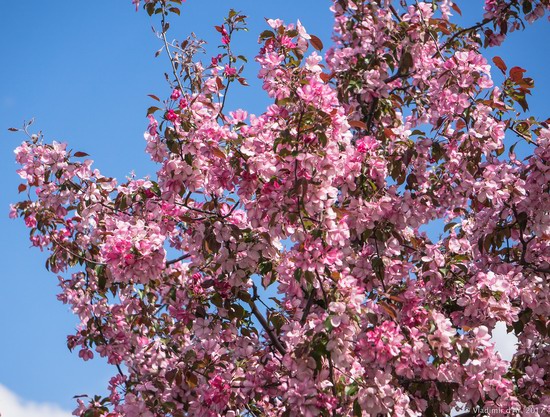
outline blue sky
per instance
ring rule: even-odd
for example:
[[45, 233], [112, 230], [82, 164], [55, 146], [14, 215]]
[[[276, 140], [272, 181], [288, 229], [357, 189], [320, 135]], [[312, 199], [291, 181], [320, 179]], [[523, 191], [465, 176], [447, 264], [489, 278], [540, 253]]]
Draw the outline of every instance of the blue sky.
[[[17, 187], [19, 183], [12, 151], [23, 138], [7, 132], [8, 127], [19, 127], [25, 119], [36, 118], [35, 128], [44, 132], [48, 140], [67, 141], [72, 149], [88, 152], [104, 174], [122, 178], [134, 170], [138, 176], [154, 174], [155, 168], [144, 152], [143, 132], [147, 125], [145, 110], [153, 103], [147, 93], [165, 97], [169, 92], [162, 74], [169, 69], [165, 55], [154, 59], [154, 53], [161, 45], [150, 29], [152, 21], [144, 12], [135, 13], [129, 0], [99, 0], [92, 2], [62, 0], [32, 1], [11, 3], [0, 13], [0, 57], [0, 163], [2, 192], [0, 196], [0, 246], [4, 261], [0, 281], [3, 297], [0, 307], [0, 329], [2, 336], [0, 347], [0, 410], [4, 417], [11, 417], [58, 414], [32, 411], [10, 397], [14, 406], [11, 416], [2, 409], [5, 390], [34, 403], [53, 403], [66, 410], [72, 410], [76, 394], [103, 392], [112, 370], [100, 360], [85, 363], [66, 349], [65, 339], [77, 323], [67, 308], [56, 300], [57, 278], [44, 270], [45, 255], [29, 248], [26, 229], [21, 221], [7, 219], [9, 203], [18, 200]], [[182, 17], [173, 21], [170, 36], [183, 39], [192, 31], [209, 42], [208, 51], [214, 54], [218, 36], [212, 26], [220, 23], [231, 6], [249, 16], [250, 32], [238, 34], [237, 50], [250, 57], [256, 55], [257, 36], [265, 27], [264, 17], [278, 17], [288, 22], [300, 19], [308, 30], [329, 44], [332, 23], [328, 0], [277, 1], [221, 0], [202, 1], [190, 0], [183, 7]], [[536, 81], [535, 95], [530, 101], [534, 115], [550, 116], [545, 100], [550, 90], [550, 82], [545, 73], [550, 63], [550, 26], [545, 18], [523, 33], [512, 34], [503, 50], [497, 52], [510, 66], [523, 66]], [[251, 88], [233, 89], [229, 106], [245, 108], [258, 114], [269, 102], [258, 87], [251, 63], [248, 74]], [[468, 21], [476, 20], [480, 12], [473, 13], [472, 1], [467, 0], [468, 7], [461, 6]]]

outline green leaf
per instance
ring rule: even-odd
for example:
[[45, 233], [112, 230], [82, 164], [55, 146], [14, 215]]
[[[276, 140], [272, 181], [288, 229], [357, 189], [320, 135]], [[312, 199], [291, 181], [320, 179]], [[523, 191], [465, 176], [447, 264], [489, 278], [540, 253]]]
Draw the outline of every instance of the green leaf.
[[101, 290], [105, 290], [107, 278], [106, 280], [106, 274], [102, 274], [98, 276], [98, 288]]
[[355, 417], [362, 417], [362, 410], [360, 405], [357, 399], [356, 398], [353, 404], [353, 413]]
[[470, 358], [470, 353], [469, 349], [464, 348], [460, 353], [459, 358], [461, 364], [464, 365]]
[[274, 32], [270, 30], [265, 30], [260, 34], [259, 38], [262, 40], [270, 38], [274, 38], [275, 36]]
[[263, 275], [264, 275], [272, 271], [273, 267], [273, 266], [272, 262], [268, 261], [260, 263], [259, 268], [259, 272]]
[[346, 396], [353, 397], [358, 392], [359, 388], [356, 382], [351, 384], [345, 387], [345, 392]]

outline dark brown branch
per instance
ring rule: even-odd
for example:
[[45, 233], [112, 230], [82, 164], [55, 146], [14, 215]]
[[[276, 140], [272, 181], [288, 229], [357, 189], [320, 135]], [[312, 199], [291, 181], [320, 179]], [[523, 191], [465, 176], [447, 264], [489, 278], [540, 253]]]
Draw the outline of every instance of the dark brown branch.
[[226, 215], [220, 216], [224, 219], [232, 215], [233, 213], [236, 209], [240, 203], [240, 200], [236, 202], [231, 209]]
[[253, 314], [260, 323], [268, 335], [270, 340], [274, 346], [281, 355], [286, 355], [286, 350], [276, 336], [273, 331], [270, 327], [266, 320], [258, 309], [256, 305], [253, 300], [249, 301], [249, 305], [251, 309]]
[[390, 83], [400, 78], [406, 78], [410, 75], [412, 75], [409, 72], [405, 73], [397, 72], [397, 73], [383, 80], [384, 83]]
[[389, 6], [390, 10], [396, 19], [400, 22], [402, 22], [402, 18], [401, 17], [397, 12], [394, 6], [390, 4]]
[[378, 98], [374, 98], [372, 102], [370, 104], [369, 112], [367, 116], [366, 124], [367, 128], [366, 129], [368, 133], [371, 133], [371, 131], [373, 123], [374, 114], [376, 110], [376, 108], [378, 104], [379, 99]]
[[300, 323], [303, 327], [306, 321], [312, 306], [314, 299], [315, 289], [313, 288], [310, 293], [305, 307], [304, 310]]
[[[338, 394], [336, 388], [334, 373], [334, 366], [330, 352], [328, 351], [327, 356], [329, 367], [329, 377], [332, 384], [332, 392], [335, 398]], [[316, 269], [315, 274], [322, 292], [326, 308], [328, 308], [329, 300], [325, 290], [323, 286], [323, 281], [322, 283], [321, 276]]]

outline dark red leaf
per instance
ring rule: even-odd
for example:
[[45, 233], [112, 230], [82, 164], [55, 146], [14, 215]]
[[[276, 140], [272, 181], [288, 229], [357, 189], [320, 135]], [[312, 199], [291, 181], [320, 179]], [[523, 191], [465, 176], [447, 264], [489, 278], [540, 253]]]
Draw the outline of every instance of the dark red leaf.
[[462, 14], [461, 10], [458, 5], [457, 6], [454, 2], [451, 7], [452, 7], [452, 9], [456, 11], [461, 17], [462, 15]]
[[364, 122], [355, 120], [353, 120], [348, 122], [350, 126], [360, 129], [366, 129], [367, 127], [367, 126]]
[[492, 59], [497, 68], [498, 68], [505, 74], [507, 70], [507, 67], [501, 57], [496, 56]]
[[520, 67], [516, 66], [517, 67], [513, 67], [510, 71], [510, 77], [514, 82], [519, 83], [523, 80], [523, 75], [526, 71], [526, 70]]
[[323, 44], [321, 40], [316, 36], [314, 35], [310, 35], [311, 37], [310, 42], [314, 49], [321, 51], [323, 48]]
[[321, 73], [320, 75], [320, 79], [321, 78], [323, 82], [327, 83], [329, 82], [331, 78], [331, 74], [323, 73]]

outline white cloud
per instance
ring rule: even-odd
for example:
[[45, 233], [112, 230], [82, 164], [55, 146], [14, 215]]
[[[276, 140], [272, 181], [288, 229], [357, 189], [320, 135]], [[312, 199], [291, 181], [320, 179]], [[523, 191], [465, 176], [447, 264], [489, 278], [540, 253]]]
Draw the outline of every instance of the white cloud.
[[495, 348], [501, 355], [504, 360], [510, 361], [515, 353], [517, 349], [516, 345], [518, 341], [517, 337], [512, 333], [507, 333], [506, 323], [502, 322], [498, 322], [495, 327], [492, 333], [492, 339], [495, 344]]
[[30, 402], [32, 401], [26, 401], [20, 398], [14, 393], [4, 386], [0, 384], [0, 413], [1, 417], [71, 417], [71, 413], [61, 409], [61, 408], [53, 404]]

